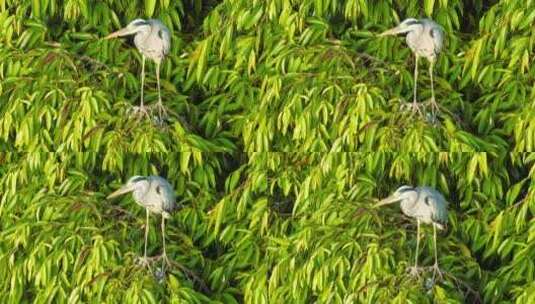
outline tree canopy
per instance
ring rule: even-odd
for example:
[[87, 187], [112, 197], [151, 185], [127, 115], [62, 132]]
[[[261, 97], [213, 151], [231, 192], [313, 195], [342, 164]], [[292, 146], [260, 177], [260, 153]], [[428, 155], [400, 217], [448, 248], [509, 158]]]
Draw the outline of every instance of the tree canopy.
[[[219, 0], [0, 0], [0, 277], [0, 303], [523, 303], [535, 303], [535, 95], [535, 1], [531, 0]], [[145, 211], [129, 197], [109, 202], [105, 197], [131, 176], [157, 174], [170, 180], [183, 207], [167, 223], [167, 252], [175, 264], [162, 281], [134, 262], [143, 249]], [[401, 213], [398, 206], [374, 208], [374, 203], [402, 185], [429, 185], [441, 191], [450, 203], [448, 229], [438, 235], [439, 262], [445, 277], [434, 281], [427, 270], [418, 279], [405, 272], [415, 259], [416, 223]], [[173, 45], [161, 68], [162, 98], [171, 115], [164, 125], [131, 116], [131, 107], [139, 103], [141, 58], [130, 38], [104, 41], [103, 37], [137, 18], [158, 18], [170, 28]], [[435, 92], [441, 111], [436, 121], [403, 109], [403, 104], [412, 100], [414, 57], [402, 37], [379, 38], [377, 34], [408, 17], [431, 18], [445, 29], [445, 45], [435, 66]], [[419, 258], [422, 265], [433, 265], [432, 229], [425, 225]], [[157, 101], [155, 66], [146, 64], [145, 99], [150, 105]], [[418, 86], [420, 103], [432, 96], [426, 64], [422, 62]], [[150, 229], [149, 253], [156, 254], [162, 249], [159, 229]], [[159, 219], [152, 217], [151, 226], [158, 227]]]

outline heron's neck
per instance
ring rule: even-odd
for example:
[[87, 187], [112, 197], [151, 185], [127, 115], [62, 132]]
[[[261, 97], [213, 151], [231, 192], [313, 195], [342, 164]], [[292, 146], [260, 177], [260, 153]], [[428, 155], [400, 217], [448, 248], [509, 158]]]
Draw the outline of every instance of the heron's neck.
[[405, 32], [406, 33], [410, 33], [419, 34], [421, 33], [423, 29], [423, 25], [421, 24], [413, 24], [409, 26], [408, 27]]
[[146, 26], [143, 26], [138, 29], [135, 34], [135, 37], [142, 40], [146, 38], [150, 33], [150, 27]]
[[405, 199], [401, 201], [400, 206], [404, 214], [409, 215], [407, 216], [412, 216], [412, 214], [414, 210], [414, 205], [416, 204], [417, 200], [409, 199]]
[[149, 188], [149, 184], [147, 183], [143, 183], [138, 185], [137, 185], [135, 190], [132, 193], [135, 200], [140, 200], [144, 197], [147, 192]]

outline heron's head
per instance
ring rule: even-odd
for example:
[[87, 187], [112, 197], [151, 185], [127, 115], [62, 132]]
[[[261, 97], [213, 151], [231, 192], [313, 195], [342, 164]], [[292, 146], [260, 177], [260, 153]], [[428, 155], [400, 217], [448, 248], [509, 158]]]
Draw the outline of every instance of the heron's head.
[[105, 37], [105, 39], [109, 39], [124, 36], [135, 34], [143, 31], [150, 30], [150, 22], [142, 19], [136, 19], [131, 22], [124, 28], [112, 33]]
[[408, 18], [403, 21], [397, 26], [386, 31], [378, 35], [381, 36], [379, 37], [391, 35], [404, 34], [409, 32], [421, 26], [422, 23], [416, 19], [412, 18]]
[[140, 176], [132, 176], [127, 182], [127, 183], [120, 188], [109, 195], [108, 194], [107, 199], [109, 199], [128, 193], [138, 190], [140, 190], [144, 189], [148, 187], [149, 183], [146, 177]]
[[404, 186], [399, 187], [393, 194], [386, 198], [378, 202], [375, 206], [376, 207], [377, 207], [389, 204], [403, 201], [403, 200], [411, 198], [412, 196], [416, 194], [416, 191], [414, 187], [406, 185], [402, 185]]

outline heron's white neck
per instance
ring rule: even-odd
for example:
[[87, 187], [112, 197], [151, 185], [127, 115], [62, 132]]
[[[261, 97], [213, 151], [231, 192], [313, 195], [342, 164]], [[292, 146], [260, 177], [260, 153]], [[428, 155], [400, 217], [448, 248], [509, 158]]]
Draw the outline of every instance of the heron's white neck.
[[400, 33], [406, 34], [411, 32], [417, 34], [421, 33], [423, 29], [423, 25], [421, 24], [413, 24], [411, 25], [410, 25], [402, 31]]
[[419, 195], [417, 191], [411, 191], [410, 193], [406, 193], [402, 199], [400, 203], [400, 207], [403, 213], [407, 215], [408, 216], [413, 216], [415, 211], [415, 204], [417, 203]]
[[133, 192], [132, 193], [133, 196], [136, 201], [140, 201], [145, 195], [148, 191], [150, 186], [148, 181], [147, 180], [143, 180], [135, 183]]

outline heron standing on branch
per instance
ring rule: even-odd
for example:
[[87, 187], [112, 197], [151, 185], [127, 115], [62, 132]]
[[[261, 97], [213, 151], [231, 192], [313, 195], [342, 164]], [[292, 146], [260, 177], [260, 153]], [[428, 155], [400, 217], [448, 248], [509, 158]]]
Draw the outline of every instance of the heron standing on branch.
[[146, 209], [146, 221], [145, 234], [144, 255], [143, 262], [147, 265], [147, 243], [149, 228], [149, 212], [162, 215], [161, 227], [163, 243], [163, 254], [164, 262], [168, 263], [165, 242], [165, 219], [171, 218], [171, 214], [178, 206], [175, 201], [175, 196], [173, 188], [166, 179], [158, 176], [132, 176], [124, 186], [112, 193], [106, 198], [109, 199], [131, 192], [136, 203], [140, 205]]
[[158, 108], [161, 121], [162, 117], [162, 113], [166, 113], [165, 107], [163, 106], [161, 98], [160, 79], [160, 65], [163, 59], [169, 52], [171, 39], [169, 30], [161, 21], [154, 19], [142, 20], [144, 19], [137, 19], [129, 23], [126, 28], [124, 28], [108, 35], [104, 39], [108, 39], [135, 34], [134, 41], [135, 45], [142, 55], [141, 89], [141, 104], [139, 108], [141, 113], [148, 114], [144, 106], [144, 95], [143, 90], [145, 74], [145, 58], [147, 57], [156, 63], [156, 74], [158, 90]]
[[431, 82], [431, 91], [432, 95], [431, 100], [431, 104], [433, 108], [433, 115], [435, 110], [439, 109], [435, 99], [433, 73], [434, 69], [434, 65], [441, 50], [442, 51], [444, 34], [442, 27], [433, 21], [428, 19], [422, 19], [418, 20], [413, 18], [409, 18], [400, 23], [399, 25], [380, 34], [380, 37], [389, 35], [406, 34], [406, 41], [409, 47], [415, 55], [414, 87], [412, 110], [420, 112], [417, 102], [418, 63], [420, 57], [425, 57], [429, 62], [429, 71]]
[[390, 196], [377, 203], [376, 207], [397, 202], [400, 202], [402, 212], [409, 217], [416, 218], [417, 224], [417, 241], [415, 259], [415, 265], [411, 270], [411, 274], [418, 274], [418, 256], [420, 236], [420, 222], [433, 225], [434, 237], [434, 243], [435, 263], [433, 267], [434, 272], [442, 276], [438, 263], [436, 244], [436, 228], [443, 230], [448, 220], [447, 208], [448, 203], [439, 191], [429, 187], [413, 187], [405, 185], [399, 188]]

